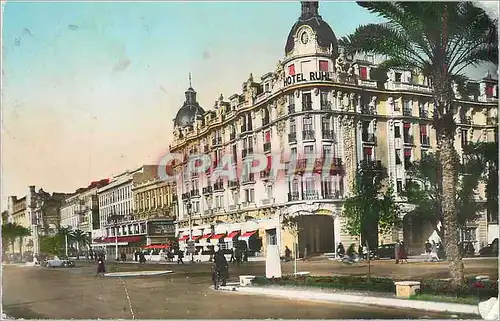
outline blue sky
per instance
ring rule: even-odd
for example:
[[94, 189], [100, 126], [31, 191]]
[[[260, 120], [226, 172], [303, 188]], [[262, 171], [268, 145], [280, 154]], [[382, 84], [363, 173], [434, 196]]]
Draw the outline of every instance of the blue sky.
[[[282, 59], [286, 39], [290, 29], [300, 14], [300, 2], [150, 2], [121, 3], [80, 2], [76, 3], [48, 2], [7, 2], [3, 14], [3, 112], [2, 195], [24, 194], [30, 184], [52, 191], [72, 191], [91, 182], [141, 164], [155, 162], [167, 151], [172, 131], [172, 120], [184, 99], [184, 92], [188, 85], [188, 72], [192, 72], [193, 86], [198, 91], [198, 100], [205, 109], [211, 108], [221, 92], [226, 97], [241, 91], [241, 85], [251, 73], [256, 77], [275, 69], [278, 59]], [[352, 2], [320, 2], [320, 13], [339, 37], [352, 32], [358, 25], [381, 20]]]

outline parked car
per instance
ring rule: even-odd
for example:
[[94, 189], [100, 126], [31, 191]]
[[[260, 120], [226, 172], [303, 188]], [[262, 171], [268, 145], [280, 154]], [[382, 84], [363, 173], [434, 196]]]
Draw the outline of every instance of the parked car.
[[498, 238], [496, 238], [491, 242], [493, 243], [489, 244], [481, 249], [480, 250], [479, 252], [480, 256], [498, 256], [499, 252], [498, 243], [499, 242]]
[[382, 258], [395, 259], [395, 247], [396, 243], [392, 243], [394, 244], [384, 244], [379, 246], [377, 250], [377, 256], [380, 260]]
[[52, 268], [59, 267], [74, 267], [75, 265], [73, 261], [68, 259], [62, 259], [56, 256], [52, 258], [47, 258], [44, 262], [44, 266], [49, 267], [54, 267]]

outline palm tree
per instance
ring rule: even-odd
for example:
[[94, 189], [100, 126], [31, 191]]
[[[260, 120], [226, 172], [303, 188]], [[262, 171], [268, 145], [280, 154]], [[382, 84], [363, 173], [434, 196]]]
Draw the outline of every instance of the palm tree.
[[68, 254], [68, 248], [69, 244], [74, 238], [74, 231], [73, 231], [71, 226], [67, 226], [69, 227], [63, 227], [59, 228], [58, 235], [64, 237], [65, 247], [65, 251], [66, 257]]
[[458, 245], [459, 238], [458, 231], [456, 198], [457, 184], [458, 156], [454, 148], [456, 106], [453, 102], [453, 82], [463, 84], [467, 79], [463, 73], [466, 68], [485, 62], [498, 63], [498, 38], [496, 20], [492, 20], [483, 10], [475, 6], [470, 2], [358, 2], [359, 5], [386, 19], [385, 23], [363, 25], [357, 28], [354, 33], [340, 40], [340, 45], [344, 46], [347, 53], [368, 53], [388, 57], [379, 67], [385, 70], [392, 68], [403, 68], [407, 70], [418, 70], [428, 77], [433, 94], [434, 111], [433, 116], [433, 125], [436, 131], [441, 164], [439, 174], [441, 185], [439, 189], [443, 202], [441, 211], [444, 230], [444, 240], [453, 288], [457, 288], [463, 285], [463, 264]]
[[76, 242], [78, 254], [78, 259], [79, 257], [80, 249], [80, 245], [84, 246], [82, 247], [88, 247], [86, 246], [90, 245], [90, 239], [87, 233], [81, 230], [75, 230], [73, 233], [73, 240]]
[[22, 258], [22, 248], [23, 242], [25, 237], [30, 236], [31, 236], [31, 229], [18, 225], [15, 227], [16, 231], [15, 234], [18, 239], [19, 237], [19, 248], [21, 256]]

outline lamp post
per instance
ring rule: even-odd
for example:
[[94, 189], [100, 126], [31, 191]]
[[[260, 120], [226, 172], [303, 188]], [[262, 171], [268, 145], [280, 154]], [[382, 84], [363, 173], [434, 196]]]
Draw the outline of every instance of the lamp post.
[[[189, 240], [192, 241], [192, 222], [191, 218], [192, 212], [192, 206], [191, 201], [192, 200], [188, 199], [186, 205], [187, 212], [188, 216], [189, 232]], [[191, 262], [194, 262], [194, 253], [191, 253]]]
[[115, 223], [113, 225], [115, 232], [115, 258], [117, 262], [119, 260], [118, 251], [118, 223], [123, 217], [123, 215], [119, 215], [115, 214], [115, 209], [113, 206], [112, 211], [113, 214], [108, 218], [108, 221]]

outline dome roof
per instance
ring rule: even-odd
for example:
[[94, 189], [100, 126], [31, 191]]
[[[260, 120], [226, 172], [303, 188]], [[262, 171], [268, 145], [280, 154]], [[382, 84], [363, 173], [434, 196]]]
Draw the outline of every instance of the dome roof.
[[185, 93], [186, 100], [183, 105], [179, 110], [174, 120], [174, 126], [184, 127], [193, 125], [196, 119], [202, 118], [205, 112], [203, 108], [200, 106], [196, 100], [196, 91], [190, 86]]
[[301, 1], [301, 15], [298, 20], [293, 26], [288, 36], [285, 48], [285, 53], [286, 55], [293, 51], [295, 44], [294, 37], [299, 28], [305, 25], [309, 26], [316, 34], [318, 45], [327, 48], [333, 47], [334, 52], [336, 52], [338, 47], [337, 43], [337, 39], [332, 29], [322, 18], [318, 13], [319, 3], [311, 1]]

